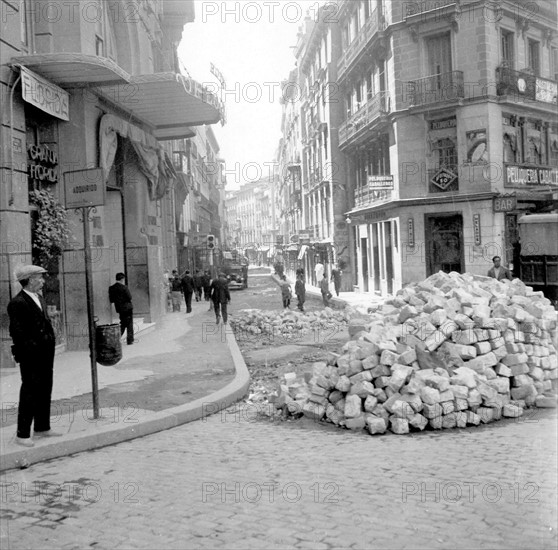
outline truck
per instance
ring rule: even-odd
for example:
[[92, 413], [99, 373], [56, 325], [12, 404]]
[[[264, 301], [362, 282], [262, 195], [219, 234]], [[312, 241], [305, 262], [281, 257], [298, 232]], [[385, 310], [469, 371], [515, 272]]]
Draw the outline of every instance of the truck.
[[222, 250], [221, 266], [221, 270], [227, 277], [229, 281], [229, 288], [235, 288], [246, 289], [248, 286], [248, 268], [249, 262], [247, 258], [237, 250]]
[[520, 243], [520, 278], [527, 285], [532, 286], [534, 290], [541, 291], [558, 309], [558, 212], [552, 213], [528, 214], [521, 216], [518, 220]]

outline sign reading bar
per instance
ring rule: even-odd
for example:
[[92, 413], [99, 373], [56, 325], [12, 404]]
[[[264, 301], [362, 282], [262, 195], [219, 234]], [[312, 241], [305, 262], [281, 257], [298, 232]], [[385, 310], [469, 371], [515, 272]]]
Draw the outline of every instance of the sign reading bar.
[[502, 196], [498, 197], [493, 197], [493, 212], [495, 213], [510, 212], [515, 210], [517, 205], [517, 200], [515, 196], [507, 197]]
[[64, 172], [65, 198], [66, 198], [65, 205], [66, 209], [96, 206], [100, 206], [105, 204], [105, 193], [106, 189], [103, 170], [102, 168], [93, 168], [84, 170]]
[[393, 190], [394, 186], [394, 181], [392, 175], [370, 175], [367, 180], [370, 188], [374, 190], [384, 189], [385, 190]]
[[25, 67], [21, 67], [22, 96], [24, 100], [52, 116], [56, 117], [69, 122], [69, 95], [66, 91], [34, 73]]
[[558, 168], [552, 167], [547, 167], [524, 165], [519, 165], [505, 164], [504, 187], [526, 187], [544, 185], [558, 186]]

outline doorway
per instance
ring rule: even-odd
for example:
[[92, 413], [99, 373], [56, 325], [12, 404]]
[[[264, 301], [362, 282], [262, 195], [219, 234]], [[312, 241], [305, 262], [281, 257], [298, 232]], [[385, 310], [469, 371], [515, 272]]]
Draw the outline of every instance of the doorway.
[[425, 214], [425, 225], [426, 231], [425, 240], [427, 247], [427, 277], [439, 271], [443, 271], [447, 273], [454, 271], [462, 273], [464, 269], [463, 252], [463, 220], [461, 214], [451, 213], [452, 214], [434, 215]]

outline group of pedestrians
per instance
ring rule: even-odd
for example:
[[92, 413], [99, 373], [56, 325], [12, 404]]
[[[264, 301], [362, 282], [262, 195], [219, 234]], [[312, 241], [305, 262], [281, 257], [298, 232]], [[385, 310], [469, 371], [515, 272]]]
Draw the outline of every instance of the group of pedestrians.
[[[173, 270], [171, 278], [169, 280], [173, 312], [179, 312], [181, 309], [182, 295], [184, 297], [186, 308], [186, 313], [192, 313], [192, 298], [195, 297], [196, 302], [206, 301], [207, 302], [213, 302], [213, 308], [215, 312], [217, 325], [221, 319], [226, 324], [228, 319], [227, 306], [230, 301], [230, 295], [227, 278], [224, 273], [220, 273], [218, 277], [212, 280], [210, 273], [207, 269], [202, 274], [198, 269], [192, 277], [190, 270], [186, 270], [182, 278], [177, 270]], [[212, 309], [211, 304], [209, 309]]]
[[[328, 307], [333, 296], [329, 287], [329, 281], [322, 264], [317, 264], [315, 271], [318, 283], [322, 296], [324, 306]], [[304, 276], [304, 269], [300, 268], [296, 270], [295, 293], [297, 300], [297, 307], [300, 311], [304, 312], [304, 304], [306, 300], [306, 290]], [[283, 306], [285, 309], [290, 308], [292, 293], [291, 287], [287, 280], [285, 275], [280, 275], [280, 284]], [[335, 291], [337, 296], [339, 296], [341, 281], [341, 270], [334, 268], [331, 274], [331, 281], [333, 281]]]

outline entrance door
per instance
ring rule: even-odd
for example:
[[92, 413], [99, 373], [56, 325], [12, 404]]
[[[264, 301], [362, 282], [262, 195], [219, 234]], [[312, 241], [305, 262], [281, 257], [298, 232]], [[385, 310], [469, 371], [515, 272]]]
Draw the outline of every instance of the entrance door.
[[426, 233], [425, 238], [427, 245], [427, 277], [439, 271], [443, 271], [447, 273], [454, 271], [462, 273], [464, 269], [463, 254], [463, 222], [461, 214], [438, 215], [434, 216], [427, 214], [425, 222]]

